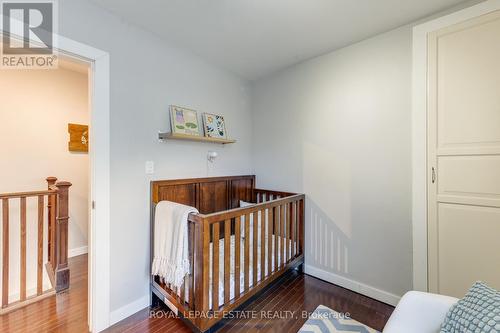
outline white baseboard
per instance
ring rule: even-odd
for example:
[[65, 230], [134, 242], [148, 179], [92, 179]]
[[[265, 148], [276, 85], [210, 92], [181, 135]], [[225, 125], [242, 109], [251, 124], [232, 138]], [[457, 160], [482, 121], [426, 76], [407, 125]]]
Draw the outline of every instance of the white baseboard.
[[88, 253], [88, 246], [84, 246], [80, 247], [71, 249], [68, 250], [68, 256], [69, 258], [81, 255]]
[[326, 281], [367, 296], [391, 305], [396, 306], [399, 301], [401, 296], [396, 295], [388, 292], [342, 276], [305, 264], [305, 272], [310, 275], [314, 276]]
[[145, 308], [149, 306], [150, 300], [150, 295], [148, 294], [143, 297], [124, 306], [118, 309], [111, 312], [110, 315], [110, 326], [128, 317]]

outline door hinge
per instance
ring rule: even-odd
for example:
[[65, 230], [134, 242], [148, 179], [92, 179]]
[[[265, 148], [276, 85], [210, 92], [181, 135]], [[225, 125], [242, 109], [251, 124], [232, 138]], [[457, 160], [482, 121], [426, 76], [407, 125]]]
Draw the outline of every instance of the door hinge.
[[92, 209], [95, 209], [95, 205], [96, 205], [94, 200], [93, 202], [92, 200], [91, 205]]
[[432, 167], [432, 174], [431, 179], [432, 177], [432, 183], [435, 183], [436, 179], [436, 174], [435, 169], [436, 168]]

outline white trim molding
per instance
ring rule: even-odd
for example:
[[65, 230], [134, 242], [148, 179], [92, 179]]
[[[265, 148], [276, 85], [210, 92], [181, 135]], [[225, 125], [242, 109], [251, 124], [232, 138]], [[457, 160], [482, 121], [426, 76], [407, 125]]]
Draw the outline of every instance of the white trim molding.
[[139, 311], [149, 307], [150, 303], [150, 295], [148, 294], [118, 309], [111, 312], [110, 317], [110, 325], [113, 325], [118, 322], [138, 312]]
[[390, 305], [396, 306], [400, 300], [401, 296], [393, 294], [388, 292], [363, 283], [320, 269], [306, 264], [305, 269], [306, 274], [311, 275], [323, 280], [345, 288], [366, 296], [370, 297]]
[[423, 291], [428, 291], [427, 252], [427, 35], [432, 32], [500, 9], [500, 0], [489, 0], [470, 7], [413, 27], [413, 49], [412, 114], [412, 215], [413, 241], [413, 289]]
[[90, 85], [89, 89], [91, 117], [91, 123], [90, 144], [92, 148], [90, 152], [90, 199], [95, 203], [90, 212], [89, 239], [89, 327], [91, 332], [99, 332], [110, 326], [110, 199], [110, 87], [110, 74], [109, 53], [100, 50], [64, 37], [59, 36], [59, 44], [58, 51], [63, 55], [77, 60], [84, 61], [90, 64], [89, 79]]
[[[110, 326], [110, 133], [110, 61], [109, 54], [100, 52], [99, 54], [95, 53], [92, 65], [92, 79], [91, 94], [92, 98], [91, 131], [90, 144], [94, 147], [91, 152], [91, 197], [92, 202], [89, 244], [90, 248], [89, 284], [89, 314], [89, 326], [92, 332], [99, 332]], [[60, 39], [60, 45], [64, 45]]]

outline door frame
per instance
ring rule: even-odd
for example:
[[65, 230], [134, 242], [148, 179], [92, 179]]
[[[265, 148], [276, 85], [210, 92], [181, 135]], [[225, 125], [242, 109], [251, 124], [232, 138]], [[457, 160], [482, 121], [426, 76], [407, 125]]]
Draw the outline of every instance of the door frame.
[[108, 327], [110, 323], [110, 228], [110, 72], [110, 57], [108, 53], [90, 46], [58, 35], [58, 52], [67, 57], [86, 62], [90, 65], [89, 76], [89, 91], [91, 119], [90, 136], [90, 199], [93, 204], [90, 210], [89, 241], [89, 257], [88, 274], [89, 278], [88, 321], [90, 331], [95, 332], [101, 331]]
[[427, 79], [428, 34], [441, 29], [500, 9], [500, 0], [489, 0], [470, 7], [413, 27], [413, 64], [412, 87], [412, 193], [412, 221], [413, 243], [413, 290], [428, 291], [428, 256], [427, 203], [428, 180], [427, 159]]
[[[68, 58], [87, 63], [90, 67], [88, 74], [89, 83], [90, 133], [89, 137], [91, 149], [89, 150], [90, 170], [90, 200], [96, 204], [89, 208], [90, 221], [89, 225], [88, 248], [89, 263], [88, 268], [88, 324], [91, 332], [99, 332], [110, 326], [110, 249], [109, 241], [110, 237], [110, 58], [109, 53], [54, 33], [54, 38], [58, 41], [57, 51], [60, 57]], [[22, 41], [22, 37], [11, 34], [11, 37]], [[4, 32], [0, 27], [0, 38]]]

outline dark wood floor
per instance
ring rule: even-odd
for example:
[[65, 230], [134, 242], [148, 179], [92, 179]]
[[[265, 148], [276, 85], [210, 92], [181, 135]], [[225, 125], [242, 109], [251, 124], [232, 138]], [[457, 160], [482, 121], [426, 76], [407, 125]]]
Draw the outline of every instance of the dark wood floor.
[[[249, 319], [237, 318], [225, 321], [216, 332], [296, 332], [306, 320], [301, 311], [312, 312], [320, 303], [339, 312], [349, 312], [353, 318], [378, 330], [382, 329], [393, 310], [393, 307], [306, 275], [294, 271], [287, 274], [278, 282], [258, 296], [255, 300], [241, 309], [245, 314], [256, 313], [256, 318]], [[67, 332], [74, 333], [87, 332], [87, 255], [70, 258], [71, 280], [71, 287], [69, 291], [44, 300], [0, 317], [0, 332]], [[145, 309], [118, 323], [104, 332], [111, 333], [126, 332], [130, 333], [139, 332], [191, 332], [184, 322], [176, 318], [164, 318], [169, 312], [164, 308], [153, 309], [157, 319], [150, 315], [152, 310]], [[285, 315], [285, 311], [295, 311], [292, 319], [288, 313], [288, 318], [278, 319], [269, 319], [263, 318], [262, 314], [266, 313], [268, 317], [278, 314]]]
[[[322, 304], [342, 313], [350, 313], [351, 317], [376, 329], [381, 331], [394, 309], [393, 307], [310, 276], [293, 271], [284, 276], [280, 281], [262, 293], [253, 301], [242, 308], [242, 315], [252, 316], [256, 314], [256, 318], [237, 318], [228, 320], [218, 329], [216, 333], [235, 332], [297, 332], [307, 319], [307, 316], [302, 317], [302, 311], [309, 313], [315, 310], [318, 305]], [[192, 332], [180, 319], [166, 318], [152, 318], [151, 311], [158, 317], [167, 313], [168, 309], [162, 308], [152, 310], [146, 308], [105, 331], [109, 333], [128, 332]], [[280, 314], [283, 319], [266, 319], [263, 314], [269, 318]], [[294, 311], [293, 315], [285, 311]]]

